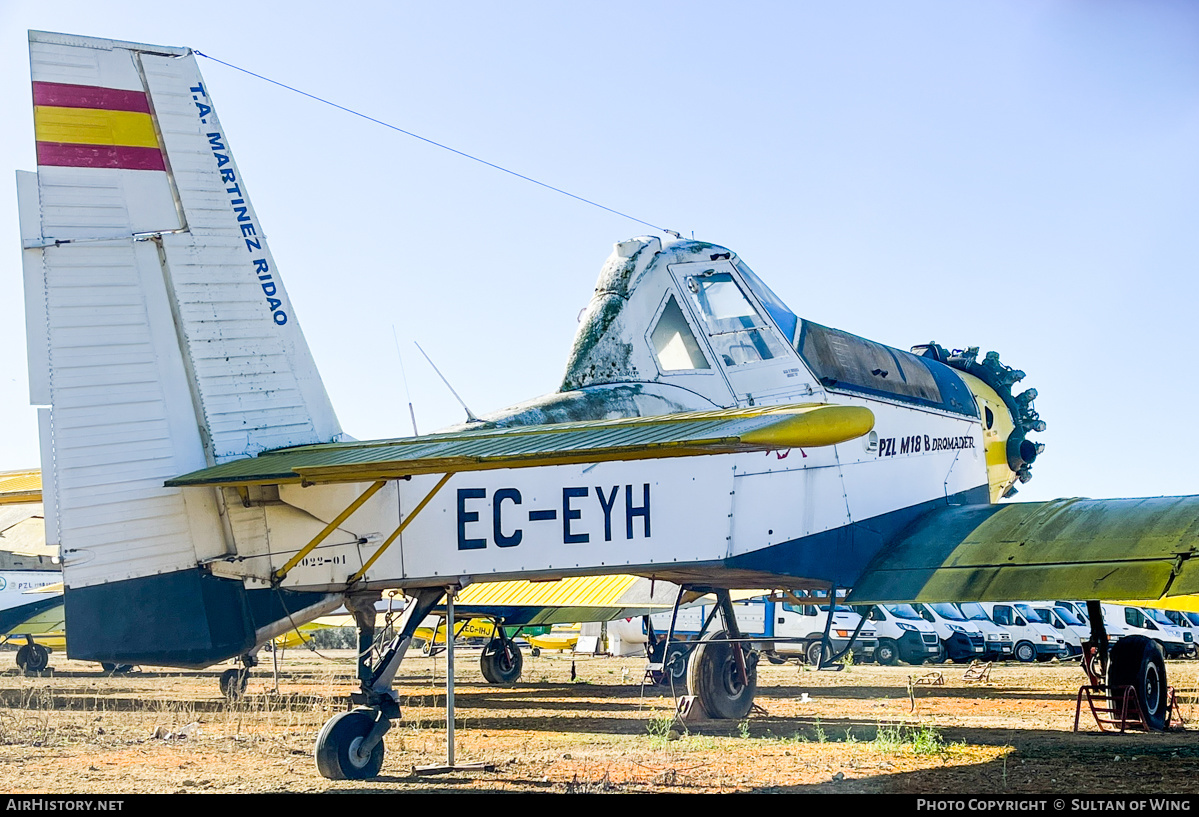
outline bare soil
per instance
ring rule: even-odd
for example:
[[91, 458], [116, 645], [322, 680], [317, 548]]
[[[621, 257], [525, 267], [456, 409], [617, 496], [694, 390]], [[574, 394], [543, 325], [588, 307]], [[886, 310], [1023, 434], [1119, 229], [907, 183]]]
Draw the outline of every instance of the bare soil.
[[[547, 655], [526, 658], [522, 682], [512, 687], [490, 686], [478, 672], [477, 651], [459, 650], [456, 677], [456, 760], [493, 763], [494, 771], [418, 776], [413, 767], [445, 763], [444, 659], [408, 658], [396, 683], [406, 700], [402, 718], [387, 735], [382, 776], [366, 782], [326, 781], [316, 771], [312, 751], [317, 732], [326, 719], [347, 707], [347, 694], [354, 689], [352, 655], [341, 650], [319, 655], [301, 649], [281, 655], [277, 687], [269, 655], [252, 676], [244, 699], [229, 704], [217, 689], [221, 666], [194, 673], [144, 667], [125, 676], [109, 676], [96, 666], [51, 655], [53, 677], [27, 677], [14, 669], [10, 652], [0, 657], [0, 778], [9, 793], [53, 793], [419, 791], [686, 792], [1057, 793], [1199, 793], [1199, 743], [1189, 728], [1154, 734], [1100, 734], [1084, 707], [1081, 732], [1073, 733], [1077, 690], [1084, 679], [1077, 664], [995, 664], [987, 682], [968, 682], [962, 666], [855, 665], [838, 672], [761, 664], [757, 711], [746, 721], [682, 725], [672, 719], [675, 701], [670, 688], [641, 686], [644, 660]], [[1170, 681], [1179, 691], [1182, 715], [1192, 718], [1199, 662], [1169, 662]], [[944, 685], [914, 684], [909, 696], [909, 681], [932, 680], [939, 671]]]

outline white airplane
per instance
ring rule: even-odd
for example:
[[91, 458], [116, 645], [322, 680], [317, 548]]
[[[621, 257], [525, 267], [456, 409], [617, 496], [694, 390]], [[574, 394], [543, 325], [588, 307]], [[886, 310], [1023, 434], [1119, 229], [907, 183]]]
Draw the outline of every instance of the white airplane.
[[[1027, 436], [1044, 428], [1027, 393], [1011, 394], [1022, 373], [974, 350], [953, 353], [932, 342], [905, 352], [796, 317], [734, 251], [703, 241], [641, 236], [615, 245], [580, 324], [560, 387], [552, 393], [440, 434], [364, 442], [348, 440], [336, 420], [216, 109], [190, 50], [31, 31], [30, 40], [38, 171], [18, 173], [32, 400], [40, 408], [48, 540], [61, 546], [72, 658], [194, 667], [232, 656], [345, 602], [369, 639], [380, 589], [402, 587], [411, 599], [394, 640], [377, 661], [360, 660], [357, 708], [331, 718], [316, 740], [317, 767], [329, 778], [370, 778], [382, 767], [384, 734], [400, 711], [391, 682], [418, 625], [446, 594], [474, 582], [628, 573], [716, 594], [722, 622], [708, 621], [688, 660], [688, 688], [712, 717], [744, 718], [754, 701], [757, 654], [738, 630], [728, 588], [853, 589], [849, 603], [1150, 598], [1199, 592], [1199, 571], [1192, 568], [1199, 497], [996, 504], [1029, 477], [1041, 447]], [[1164, 667], [1153, 645], [1123, 638], [1112, 650], [1108, 680], [1133, 683], [1152, 725], [1165, 724]]]
[[40, 475], [37, 470], [0, 472], [0, 644], [8, 642], [24, 642], [18, 649], [14, 659], [21, 670], [42, 671], [49, 665], [49, 650], [64, 644], [60, 625], [62, 601], [61, 578], [56, 549], [45, 547]]

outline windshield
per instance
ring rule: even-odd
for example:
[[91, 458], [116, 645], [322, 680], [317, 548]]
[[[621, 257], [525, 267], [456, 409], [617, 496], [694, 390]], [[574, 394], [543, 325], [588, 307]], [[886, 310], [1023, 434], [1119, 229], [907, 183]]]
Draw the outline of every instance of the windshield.
[[944, 618], [951, 621], [966, 621], [966, 619], [958, 609], [952, 603], [937, 603], [927, 605], [939, 615]]
[[991, 621], [984, 610], [978, 602], [960, 603], [959, 608], [969, 621]]
[[1184, 610], [1183, 615], [1194, 625], [1199, 627], [1199, 613], [1191, 612], [1185, 612]]
[[1028, 621], [1051, 624], [1051, 620], [1048, 610], [1036, 609], [1029, 604], [1019, 603], [1015, 605]]
[[1055, 607], [1054, 611], [1066, 624], [1077, 626], [1085, 626], [1086, 623], [1077, 615], [1072, 611], [1067, 608], [1061, 607]]
[[897, 605], [884, 605], [887, 611], [897, 618], [901, 619], [922, 620], [921, 617], [910, 604], [901, 604]]
[[1143, 608], [1144, 612], [1153, 620], [1158, 623], [1173, 626], [1174, 623], [1160, 610], [1153, 608]]
[[786, 306], [778, 296], [765, 285], [747, 265], [738, 260], [736, 266], [746, 284], [762, 304], [770, 316], [790, 343], [794, 343], [798, 319], [796, 315]]
[[[841, 613], [855, 613], [855, 611], [850, 607], [846, 605], [839, 605], [836, 606], [836, 612]], [[820, 610], [823, 612], [828, 612], [830, 606], [826, 605], [820, 605]]]

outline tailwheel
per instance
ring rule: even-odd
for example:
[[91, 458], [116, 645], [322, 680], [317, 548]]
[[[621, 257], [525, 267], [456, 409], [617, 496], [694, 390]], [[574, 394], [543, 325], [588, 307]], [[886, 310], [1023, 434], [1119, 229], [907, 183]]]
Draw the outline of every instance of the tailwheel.
[[49, 661], [49, 652], [44, 646], [31, 642], [19, 647], [15, 659], [17, 664], [20, 669], [33, 672], [41, 672], [47, 668]]
[[324, 778], [336, 780], [361, 780], [377, 776], [382, 768], [385, 750], [381, 732], [373, 743], [369, 740], [378, 723], [382, 717], [381, 729], [385, 732], [390, 723], [377, 710], [360, 708], [337, 714], [325, 723], [317, 737], [315, 751], [315, 758], [318, 771]]
[[486, 680], [493, 684], [513, 684], [520, 678], [523, 667], [523, 656], [518, 645], [512, 640], [498, 635], [485, 646], [480, 658], [480, 668]]
[[1168, 715], [1168, 697], [1165, 665], [1161, 650], [1152, 640], [1144, 636], [1133, 635], [1124, 637], [1112, 645], [1109, 657], [1108, 680], [1110, 687], [1129, 686], [1133, 688], [1147, 728], [1156, 731], [1166, 730]]
[[235, 700], [243, 696], [247, 688], [248, 676], [248, 669], [241, 667], [233, 669], [228, 669], [221, 674], [219, 681], [220, 689], [223, 695], [230, 700]]
[[[711, 718], [741, 720], [747, 716], [752, 708], [757, 684], [757, 653], [747, 650], [740, 644], [734, 644], [724, 640], [729, 636], [724, 630], [706, 634], [690, 657], [687, 676], [689, 693], [697, 697]], [[742, 657], [745, 669], [745, 678], [743, 679], [737, 655], [739, 651]]]

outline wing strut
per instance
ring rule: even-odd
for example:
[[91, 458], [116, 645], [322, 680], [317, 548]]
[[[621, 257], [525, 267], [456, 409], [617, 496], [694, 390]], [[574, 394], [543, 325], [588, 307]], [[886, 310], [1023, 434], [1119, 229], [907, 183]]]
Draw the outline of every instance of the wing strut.
[[380, 480], [375, 482], [333, 520], [305, 546], [301, 549], [284, 565], [274, 573], [273, 579], [276, 584], [282, 581], [293, 568], [377, 492], [385, 486], [387, 480]]
[[447, 472], [441, 479], [412, 511], [408, 514], [397, 528], [383, 543], [380, 547], [347, 582], [347, 586], [351, 586], [362, 578], [370, 567], [393, 543], [403, 531], [417, 516], [421, 511], [449, 480], [455, 472]]

